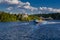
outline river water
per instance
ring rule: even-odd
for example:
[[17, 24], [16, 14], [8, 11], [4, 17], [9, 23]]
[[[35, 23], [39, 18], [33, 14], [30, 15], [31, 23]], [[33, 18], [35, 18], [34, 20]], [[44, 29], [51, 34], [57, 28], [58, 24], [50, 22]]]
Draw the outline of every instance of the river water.
[[32, 22], [0, 22], [0, 40], [60, 40], [60, 20], [49, 20], [51, 21], [42, 22], [44, 23], [35, 24]]

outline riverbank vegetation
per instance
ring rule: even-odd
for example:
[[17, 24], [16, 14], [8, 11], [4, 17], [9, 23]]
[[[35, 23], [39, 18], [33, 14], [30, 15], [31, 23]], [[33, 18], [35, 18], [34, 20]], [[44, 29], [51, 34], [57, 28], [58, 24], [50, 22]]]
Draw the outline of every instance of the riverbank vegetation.
[[11, 22], [18, 21], [29, 21], [37, 19], [39, 20], [41, 16], [42, 17], [46, 18], [50, 17], [54, 19], [54, 20], [58, 20], [59, 19], [60, 21], [60, 13], [55, 13], [43, 14], [35, 14], [31, 15], [25, 14], [19, 14], [21, 13], [17, 14], [12, 14], [5, 12], [0, 12], [0, 22], [9, 22], [13, 21]]
[[15, 15], [4, 12], [0, 12], [0, 22], [5, 22], [16, 21], [17, 19], [17, 17]]

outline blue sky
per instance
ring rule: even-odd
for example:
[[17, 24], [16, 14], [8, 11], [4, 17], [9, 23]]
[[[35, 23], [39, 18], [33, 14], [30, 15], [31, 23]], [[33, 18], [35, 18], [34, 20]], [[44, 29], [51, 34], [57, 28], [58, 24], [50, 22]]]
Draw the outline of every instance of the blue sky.
[[0, 11], [4, 11], [14, 13], [24, 13], [33, 14], [37, 14], [40, 13], [38, 14], [43, 13], [48, 13], [55, 12], [53, 13], [58, 12], [60, 13], [60, 0], [0, 0]]
[[27, 1], [31, 3], [32, 6], [37, 7], [41, 7], [39, 6], [45, 7], [43, 6], [48, 7], [59, 8], [60, 8], [60, 7], [59, 3], [60, 5], [60, 0], [22, 0], [20, 1], [26, 2], [27, 2]]

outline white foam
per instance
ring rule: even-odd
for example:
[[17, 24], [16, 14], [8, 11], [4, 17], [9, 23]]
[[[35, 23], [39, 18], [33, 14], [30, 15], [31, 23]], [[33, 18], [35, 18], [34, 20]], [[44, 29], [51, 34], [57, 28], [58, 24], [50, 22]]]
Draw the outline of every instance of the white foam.
[[60, 22], [48, 22], [48, 24], [55, 24], [60, 23]]
[[22, 25], [28, 25], [30, 23], [21, 23], [23, 24], [19, 24]]
[[41, 24], [56, 24], [60, 23], [60, 22], [50, 22], [46, 21]]
[[42, 24], [47, 24], [48, 22], [47, 21], [43, 21]]

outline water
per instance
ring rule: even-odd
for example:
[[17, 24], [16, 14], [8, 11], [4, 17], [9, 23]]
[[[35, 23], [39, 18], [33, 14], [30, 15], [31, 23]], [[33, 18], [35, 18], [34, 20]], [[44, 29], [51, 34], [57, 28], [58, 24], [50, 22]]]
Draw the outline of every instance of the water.
[[60, 20], [50, 20], [52, 21], [47, 21], [42, 23], [36, 24], [35, 24], [32, 22], [0, 22], [0, 40], [60, 40]]

